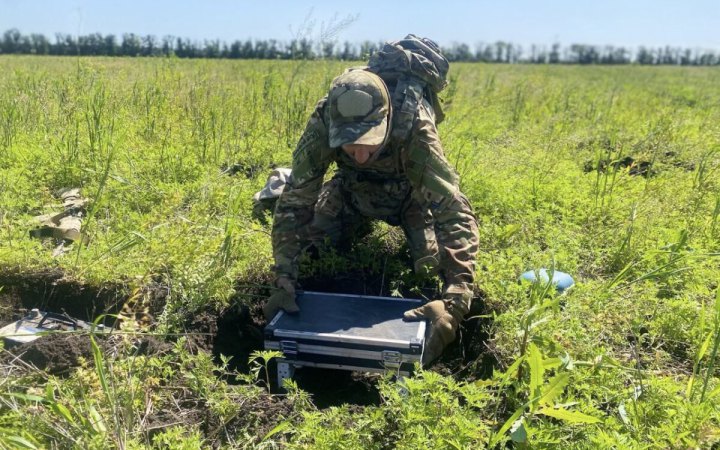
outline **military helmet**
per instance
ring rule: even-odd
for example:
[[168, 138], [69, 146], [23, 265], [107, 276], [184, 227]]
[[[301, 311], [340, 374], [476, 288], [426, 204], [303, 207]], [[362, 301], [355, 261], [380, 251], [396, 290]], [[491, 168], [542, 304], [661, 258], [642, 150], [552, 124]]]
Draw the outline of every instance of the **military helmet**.
[[333, 80], [328, 96], [329, 114], [329, 145], [333, 148], [340, 147], [344, 144], [354, 144], [377, 145], [382, 144], [385, 140], [389, 121], [390, 105], [388, 89], [380, 77], [368, 71], [359, 69], [352, 69], [347, 71]]

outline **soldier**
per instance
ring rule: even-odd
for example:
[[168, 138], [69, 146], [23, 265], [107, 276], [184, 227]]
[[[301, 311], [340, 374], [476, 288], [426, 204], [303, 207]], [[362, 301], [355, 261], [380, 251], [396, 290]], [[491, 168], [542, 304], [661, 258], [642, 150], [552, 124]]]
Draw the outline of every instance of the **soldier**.
[[[417, 104], [414, 114], [400, 114], [394, 110], [388, 85], [377, 75], [365, 69], [350, 69], [333, 81], [328, 95], [319, 101], [293, 154], [292, 173], [275, 209], [272, 236], [277, 289], [264, 306], [265, 317], [270, 320], [280, 308], [291, 314], [300, 311], [294, 299], [298, 273], [298, 256], [308, 244], [337, 246], [345, 244], [370, 220], [382, 220], [392, 225], [401, 226], [408, 241], [416, 272], [440, 274], [444, 282], [442, 297], [405, 313], [404, 320], [429, 319], [430, 329], [422, 364], [433, 361], [455, 337], [458, 325], [469, 309], [473, 291], [474, 269], [478, 245], [477, 222], [467, 198], [458, 189], [458, 176], [445, 158], [436, 128], [434, 110], [430, 102], [424, 96]], [[323, 177], [332, 162], [338, 166], [335, 176], [323, 186]], [[400, 128], [410, 130], [401, 138], [391, 130]]]

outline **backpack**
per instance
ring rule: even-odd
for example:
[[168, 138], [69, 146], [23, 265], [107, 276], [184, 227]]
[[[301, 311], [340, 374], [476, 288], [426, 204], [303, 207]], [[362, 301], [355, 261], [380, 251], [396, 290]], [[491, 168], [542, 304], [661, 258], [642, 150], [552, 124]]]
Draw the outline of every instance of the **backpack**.
[[406, 139], [411, 131], [418, 106], [423, 97], [429, 101], [435, 113], [436, 123], [440, 123], [444, 118], [444, 113], [437, 94], [447, 86], [447, 75], [449, 68], [449, 62], [441, 52], [439, 46], [432, 40], [410, 34], [401, 40], [387, 43], [377, 52], [370, 57], [367, 69], [381, 77], [386, 83], [390, 91], [394, 112], [394, 122], [391, 137], [401, 140]]

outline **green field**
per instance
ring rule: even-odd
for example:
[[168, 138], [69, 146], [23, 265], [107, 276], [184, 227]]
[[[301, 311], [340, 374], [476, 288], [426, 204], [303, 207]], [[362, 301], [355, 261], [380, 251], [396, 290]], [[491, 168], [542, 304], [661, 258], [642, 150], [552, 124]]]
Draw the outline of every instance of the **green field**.
[[[451, 66], [449, 88], [444, 92], [447, 118], [439, 127], [448, 160], [455, 166], [481, 225], [474, 317], [464, 323], [461, 338], [438, 364], [401, 383], [382, 376], [347, 380], [372, 392], [360, 400], [341, 392], [321, 401], [322, 388], [298, 386], [284, 396], [268, 395], [264, 371], [269, 354], [236, 355], [229, 363], [204, 351], [219, 328], [202, 325], [200, 318], [246, 316], [246, 323], [260, 325], [258, 308], [271, 282], [270, 226], [251, 218], [253, 194], [261, 188], [272, 165], [286, 166], [311, 110], [347, 63], [314, 61], [219, 61], [166, 59], [3, 57], [0, 63], [0, 325], [6, 324], [18, 309], [36, 304], [93, 316], [127, 306], [153, 314], [151, 324], [128, 321], [109, 339], [73, 335], [86, 349], [61, 372], [36, 370], [6, 350], [0, 350], [0, 448], [438, 448], [529, 447], [536, 448], [709, 448], [720, 443], [720, 381], [717, 368], [720, 337], [720, 72], [718, 68], [499, 65], [458, 63]], [[307, 284], [350, 277], [360, 281], [354, 289], [419, 296], [429, 284], [410, 273], [401, 231], [380, 224], [350, 255], [327, 255], [303, 266]], [[76, 186], [91, 202], [82, 226], [88, 241], [74, 243], [60, 256], [52, 256], [56, 242], [28, 237], [39, 215], [61, 210], [58, 191]], [[572, 274], [578, 284], [564, 296], [516, 281], [520, 273], [545, 266]], [[139, 340], [163, 349], [140, 352]], [[235, 341], [250, 340], [249, 333], [235, 333]], [[233, 176], [221, 172], [233, 164], [239, 170]]]

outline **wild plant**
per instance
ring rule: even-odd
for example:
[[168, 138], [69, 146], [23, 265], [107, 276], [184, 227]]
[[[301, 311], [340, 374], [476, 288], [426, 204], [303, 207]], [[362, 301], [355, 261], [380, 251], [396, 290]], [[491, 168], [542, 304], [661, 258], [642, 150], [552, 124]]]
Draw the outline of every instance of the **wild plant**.
[[[570, 381], [571, 360], [546, 356], [532, 339], [533, 332], [549, 320], [552, 313], [558, 311], [563, 297], [556, 294], [553, 282], [554, 264], [547, 274], [548, 278], [545, 282], [537, 281], [528, 284], [528, 306], [520, 320], [520, 329], [518, 335], [520, 339], [518, 356], [504, 373], [496, 374], [494, 378], [500, 388], [510, 388], [517, 402], [522, 404], [515, 411], [493, 435], [490, 440], [490, 448], [504, 441], [508, 432], [512, 441], [522, 444], [527, 443], [529, 420], [534, 417], [543, 416], [554, 418], [571, 424], [576, 423], [591, 424], [601, 422], [597, 417], [576, 411], [571, 411], [557, 402]], [[555, 375], [545, 383], [546, 373], [555, 370]], [[536, 280], [542, 280], [541, 274], [535, 273]]]
[[711, 215], [710, 224], [710, 231], [712, 235], [715, 235], [718, 222], [718, 217], [720, 217], [720, 194], [717, 194], [715, 201], [715, 205]]
[[19, 116], [16, 101], [10, 98], [6, 99], [3, 97], [4, 102], [0, 103], [0, 127], [2, 139], [0, 141], [2, 148], [6, 150], [10, 148], [16, 135], [18, 125], [19, 123]]
[[618, 163], [622, 158], [622, 151], [616, 152], [613, 147], [609, 146], [602, 151], [596, 150], [594, 163], [596, 176], [594, 185], [595, 201], [595, 208], [601, 212], [612, 204], [613, 195], [620, 166]]
[[[716, 290], [712, 319], [713, 318], [712, 328], [707, 334], [696, 354], [692, 374], [688, 381], [685, 395], [691, 402], [697, 398], [697, 403], [702, 403], [706, 401], [713, 401], [720, 392], [720, 385], [707, 396], [706, 396], [708, 388], [712, 381], [712, 377], [715, 373], [718, 353], [720, 346], [720, 286]], [[704, 329], [705, 311], [705, 304], [703, 304], [703, 309], [700, 316], [701, 320], [700, 329]], [[697, 394], [698, 387], [696, 387], [697, 381], [701, 377], [701, 373], [703, 369], [703, 363], [705, 372], [702, 376], [699, 398]], [[708, 356], [708, 350], [712, 345], [712, 348]]]
[[701, 192], [707, 191], [711, 186], [712, 180], [716, 179], [716, 175], [714, 175], [720, 166], [717, 162], [716, 157], [720, 154], [720, 150], [716, 149], [711, 149], [703, 154], [698, 162], [693, 181], [693, 188]]
[[282, 352], [269, 350], [258, 350], [251, 353], [249, 361], [250, 373], [255, 381], [259, 380], [262, 373], [264, 376], [263, 382], [269, 393], [271, 387], [271, 383], [270, 379], [271, 375], [271, 371], [269, 366], [271, 359], [282, 358], [283, 356]]

